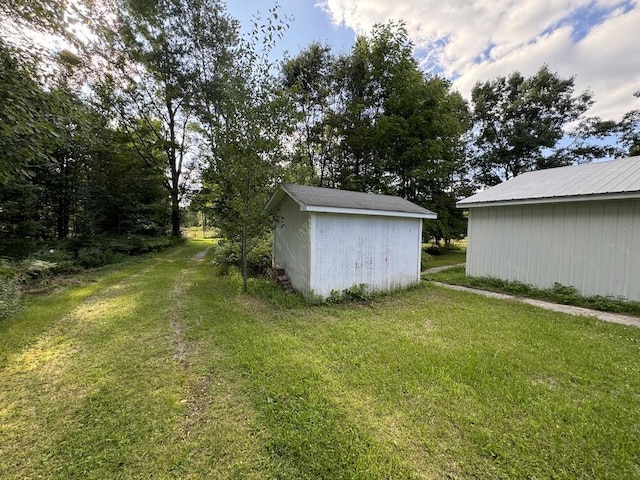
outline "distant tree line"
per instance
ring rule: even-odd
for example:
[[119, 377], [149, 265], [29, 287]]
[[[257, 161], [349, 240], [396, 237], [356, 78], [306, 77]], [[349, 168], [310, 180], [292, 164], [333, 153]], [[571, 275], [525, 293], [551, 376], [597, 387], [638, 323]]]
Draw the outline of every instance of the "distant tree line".
[[[445, 241], [465, 235], [465, 219], [454, 203], [482, 186], [489, 186], [530, 170], [586, 162], [601, 156], [640, 155], [640, 108], [629, 111], [619, 123], [587, 116], [594, 99], [590, 92], [576, 92], [574, 78], [562, 78], [544, 65], [530, 78], [516, 73], [476, 84], [468, 102], [444, 78], [422, 72], [403, 22], [382, 24], [357, 39], [349, 52], [337, 55], [327, 46], [314, 42], [297, 55], [274, 62], [269, 53], [292, 22], [275, 7], [253, 21], [245, 35], [220, 0], [118, 0], [91, 2], [9, 0], [0, 4], [0, 14], [7, 19], [0, 28], [0, 239], [81, 237], [105, 233], [180, 234], [182, 208], [190, 204], [241, 248], [245, 274], [247, 253], [271, 225], [263, 206], [279, 182], [284, 181], [401, 196], [438, 213], [438, 221], [427, 223], [424, 234]], [[54, 49], [28, 41], [35, 33], [60, 40]]]

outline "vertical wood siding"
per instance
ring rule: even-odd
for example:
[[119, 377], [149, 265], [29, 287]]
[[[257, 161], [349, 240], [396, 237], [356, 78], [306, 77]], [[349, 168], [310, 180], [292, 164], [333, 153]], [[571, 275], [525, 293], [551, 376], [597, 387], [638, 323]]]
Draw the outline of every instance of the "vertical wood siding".
[[575, 287], [584, 295], [622, 296], [630, 300], [640, 300], [640, 199], [600, 201], [493, 207], [475, 207], [469, 209], [469, 225], [467, 259], [467, 274], [474, 276], [490, 276], [508, 280], [516, 280], [534, 285], [541, 288], [551, 288], [555, 282]]
[[422, 220], [407, 218], [311, 213], [311, 288], [314, 294], [327, 298], [333, 290], [340, 291], [365, 283], [369, 289], [376, 291], [391, 290], [419, 282], [420, 276], [420, 253]]
[[301, 212], [298, 204], [287, 196], [282, 202], [278, 211], [274, 232], [273, 263], [284, 268], [295, 289], [307, 294], [310, 288], [309, 271], [310, 225], [308, 212]]

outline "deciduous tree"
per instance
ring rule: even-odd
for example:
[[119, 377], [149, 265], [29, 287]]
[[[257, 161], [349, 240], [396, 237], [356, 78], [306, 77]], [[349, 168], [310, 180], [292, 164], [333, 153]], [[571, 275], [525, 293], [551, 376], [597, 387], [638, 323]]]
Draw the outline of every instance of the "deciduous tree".
[[[111, 76], [110, 88], [104, 90], [115, 94], [113, 102], [122, 124], [130, 134], [132, 143], [140, 156], [148, 164], [166, 172], [165, 184], [171, 200], [172, 235], [180, 236], [180, 206], [183, 191], [182, 172], [191, 147], [190, 140], [193, 130], [190, 124], [196, 120], [198, 87], [203, 87], [202, 79], [220, 69], [220, 64], [202, 61], [205, 55], [208, 60], [225, 58], [224, 51], [230, 46], [225, 43], [214, 43], [212, 39], [230, 40], [231, 36], [219, 32], [229, 32], [232, 27], [231, 21], [224, 13], [223, 5], [217, 0], [132, 0], [119, 3], [118, 34], [115, 38], [120, 56], [111, 64], [118, 76]], [[151, 135], [140, 136], [140, 122]], [[163, 152], [163, 161], [158, 165], [156, 151]]]
[[597, 119], [588, 119], [585, 114], [594, 101], [590, 91], [575, 93], [575, 77], [563, 78], [544, 65], [534, 76], [526, 77], [519, 72], [475, 85], [472, 91], [472, 100], [474, 115], [475, 152], [472, 160], [479, 182], [486, 185], [493, 185], [530, 170], [553, 167], [588, 161], [610, 152], [609, 148], [588, 142], [591, 137], [608, 135], [614, 125]]
[[287, 127], [289, 110], [286, 97], [281, 95], [268, 54], [286, 26], [283, 20], [279, 20], [277, 11], [274, 7], [265, 21], [255, 18], [251, 34], [239, 40], [234, 53], [233, 75], [229, 78], [225, 98], [220, 104], [220, 120], [208, 126], [214, 130], [210, 137], [215, 143], [211, 146], [213, 154], [204, 178], [212, 192], [213, 208], [216, 224], [227, 238], [240, 244], [243, 282], [243, 290], [247, 290], [247, 258], [254, 241], [271, 227], [270, 216], [264, 208], [279, 178], [279, 169], [282, 159], [280, 142]]
[[[620, 140], [622, 145], [626, 150], [625, 154], [629, 156], [640, 156], [640, 108], [636, 108], [625, 114], [619, 125], [620, 133], [621, 131]], [[640, 89], [633, 94], [638, 99], [640, 99]]]
[[294, 138], [295, 152], [305, 158], [307, 167], [313, 172], [309, 181], [321, 185], [353, 190], [399, 195], [442, 214], [441, 228], [431, 229], [438, 237], [449, 238], [464, 221], [460, 212], [451, 207], [464, 184], [465, 164], [465, 135], [469, 127], [469, 113], [466, 103], [445, 79], [424, 75], [413, 55], [413, 47], [403, 23], [390, 23], [376, 26], [369, 35], [360, 36], [349, 53], [336, 58], [317, 44], [285, 63], [283, 76], [301, 117]]

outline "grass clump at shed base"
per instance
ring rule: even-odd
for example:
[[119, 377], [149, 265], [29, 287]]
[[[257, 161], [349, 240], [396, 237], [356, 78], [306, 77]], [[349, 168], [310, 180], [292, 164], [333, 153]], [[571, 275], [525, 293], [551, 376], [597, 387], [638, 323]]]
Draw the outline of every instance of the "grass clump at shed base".
[[581, 296], [576, 288], [556, 283], [552, 289], [540, 289], [528, 284], [516, 281], [507, 281], [491, 277], [475, 277], [465, 276], [465, 267], [456, 267], [440, 272], [429, 274], [428, 279], [456, 285], [544, 300], [557, 303], [582, 307], [603, 311], [640, 316], [640, 302], [627, 300], [620, 298], [601, 296]]
[[209, 241], [197, 240], [54, 295], [35, 298], [22, 311], [0, 323], [0, 478], [114, 478], [288, 478], [380, 478], [638, 478], [640, 474], [640, 410], [638, 406], [640, 329], [545, 311], [515, 302], [490, 299], [429, 284], [363, 303], [308, 306], [297, 296], [279, 295], [260, 279], [249, 284], [251, 294], [241, 294], [238, 278], [217, 276]]

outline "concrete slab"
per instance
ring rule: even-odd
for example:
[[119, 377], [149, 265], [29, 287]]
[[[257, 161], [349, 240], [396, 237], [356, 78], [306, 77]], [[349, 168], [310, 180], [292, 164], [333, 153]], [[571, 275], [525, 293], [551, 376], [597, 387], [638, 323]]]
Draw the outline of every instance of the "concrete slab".
[[431, 273], [435, 273], [454, 268], [458, 267], [465, 266], [465, 263], [461, 263], [457, 264], [449, 265], [444, 266], [431, 268], [423, 271], [421, 273], [422, 276], [427, 275]]

